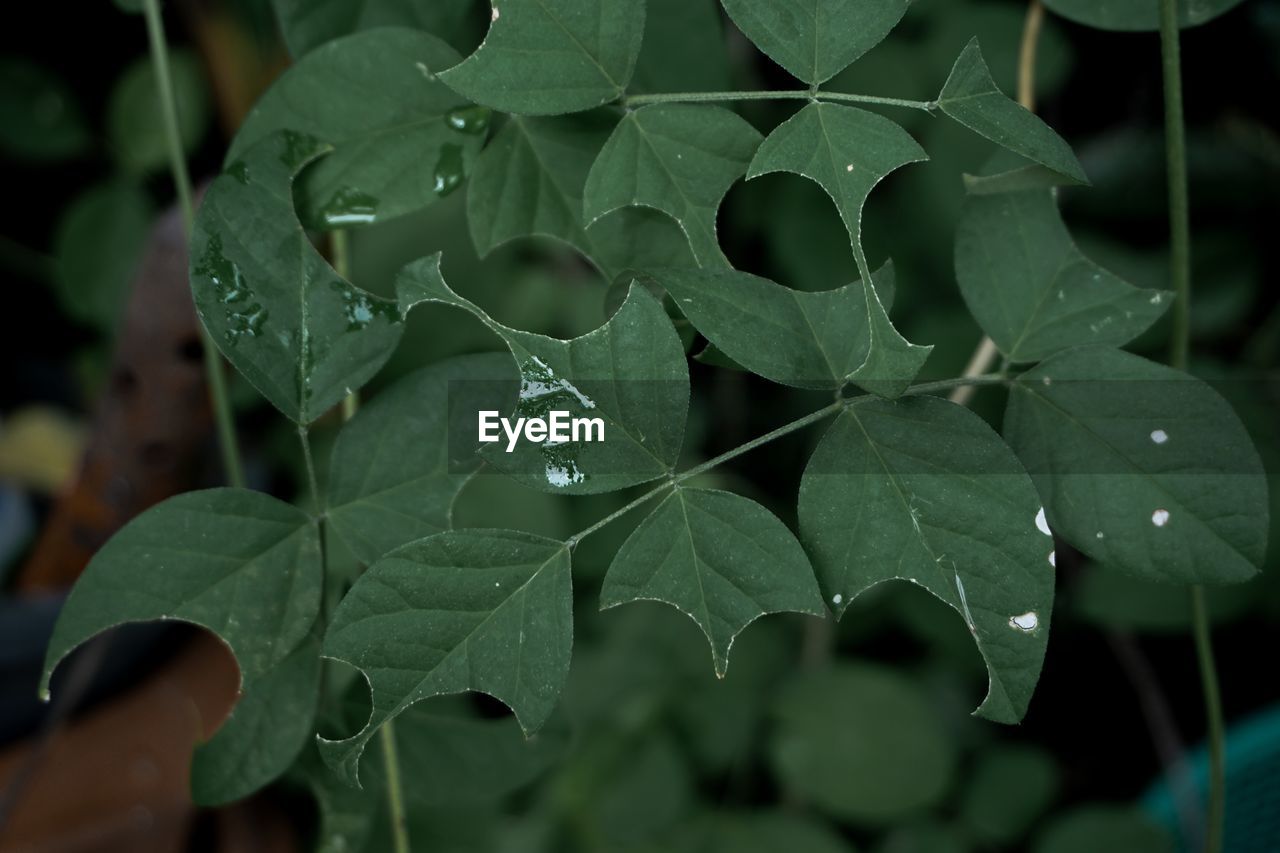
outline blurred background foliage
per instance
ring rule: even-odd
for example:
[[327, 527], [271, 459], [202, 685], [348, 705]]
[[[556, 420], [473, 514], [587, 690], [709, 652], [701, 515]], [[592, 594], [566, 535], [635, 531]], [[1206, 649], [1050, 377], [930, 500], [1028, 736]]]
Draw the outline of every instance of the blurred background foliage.
[[[1107, 575], [1060, 548], [1057, 610], [1043, 678], [1024, 724], [1006, 729], [967, 716], [985, 691], [985, 671], [959, 617], [919, 589], [887, 584], [859, 599], [838, 628], [800, 617], [771, 617], [742, 635], [728, 679], [716, 681], [694, 624], [669, 608], [644, 603], [597, 614], [597, 583], [635, 518], [590, 538], [576, 554], [577, 644], [562, 710], [546, 731], [525, 744], [511, 720], [485, 701], [455, 698], [425, 702], [398, 724], [416, 847], [433, 851], [938, 851], [1173, 851], [1191, 814], [1160, 809], [1160, 789], [1204, 731], [1184, 591]], [[151, 222], [173, 199], [141, 21], [107, 3], [30, 5], [27, 24], [5, 26], [0, 64], [0, 265], [5, 281], [4, 381], [0, 393], [0, 577], [23, 560], [54, 495], [72, 476]], [[1217, 382], [1245, 419], [1272, 473], [1280, 470], [1275, 372], [1280, 344], [1276, 227], [1280, 219], [1280, 13], [1278, 0], [1249, 0], [1212, 23], [1184, 32], [1195, 268], [1193, 372]], [[1074, 146], [1095, 186], [1061, 191], [1064, 216], [1085, 253], [1143, 288], [1167, 286], [1166, 215], [1157, 35], [1099, 32], [1047, 15], [1035, 77], [1040, 114]], [[992, 146], [950, 122], [894, 111], [933, 159], [891, 176], [869, 201], [864, 238], [873, 267], [891, 257], [899, 270], [894, 320], [911, 341], [938, 345], [922, 378], [958, 376], [980, 336], [955, 287], [951, 241], [964, 194], [960, 174], [978, 170]], [[603, 322], [609, 282], [572, 250], [552, 242], [515, 241], [479, 259], [466, 226], [464, 190], [421, 212], [351, 234], [352, 281], [386, 295], [405, 262], [442, 249], [447, 280], [502, 323], [565, 338]], [[289, 61], [271, 6], [259, 0], [171, 3], [169, 27], [184, 144], [198, 180], [211, 176], [252, 100]], [[720, 241], [734, 265], [804, 291], [833, 288], [857, 277], [844, 226], [816, 185], [781, 173], [735, 185], [720, 212]], [[916, 99], [934, 98], [960, 48], [976, 34], [999, 86], [1012, 94], [1025, 6], [1020, 0], [918, 0], [890, 38], [833, 80], [830, 89]], [[709, 0], [652, 0], [636, 87], [651, 90], [794, 88], [784, 73], [755, 52]], [[1280, 641], [1280, 585], [1274, 546], [1267, 573], [1250, 585], [1213, 591], [1212, 605], [1229, 722], [1276, 713], [1280, 693], [1267, 652]], [[705, 458], [813, 408], [813, 396], [693, 362], [694, 399], [686, 452]], [[344, 791], [310, 753], [273, 793], [313, 838], [387, 849], [373, 755], [367, 793]], [[532, 492], [493, 475], [470, 483], [455, 512], [458, 526], [512, 527], [563, 538], [625, 501], [626, 495], [566, 499]], [[477, 5], [381, 0], [295, 37], [294, 54], [356, 28], [394, 23], [430, 29], [465, 55], [480, 41], [489, 12]], [[238, 379], [233, 389], [254, 486], [296, 498], [302, 482], [292, 429]], [[373, 387], [447, 355], [497, 348], [498, 341], [468, 314], [418, 310], [396, 355]], [[705, 477], [759, 500], [789, 521], [808, 436], [792, 436]], [[739, 112], [765, 131], [797, 109], [795, 102], [746, 102]], [[367, 699], [347, 675], [329, 680], [352, 716], [328, 724], [349, 732]], [[972, 405], [998, 424], [1001, 392], [983, 388]], [[1137, 342], [1135, 349], [1162, 358], [1167, 320]], [[322, 457], [337, 422], [332, 417], [316, 433]], [[354, 560], [334, 555], [334, 573], [354, 575]], [[1264, 769], [1274, 798], [1280, 769]]]

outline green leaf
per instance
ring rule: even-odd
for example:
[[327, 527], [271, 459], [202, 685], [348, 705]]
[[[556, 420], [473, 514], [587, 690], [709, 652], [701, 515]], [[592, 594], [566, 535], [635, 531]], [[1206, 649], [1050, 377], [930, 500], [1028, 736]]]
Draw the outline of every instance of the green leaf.
[[460, 64], [439, 75], [442, 81], [470, 100], [510, 114], [551, 115], [588, 109], [619, 98], [630, 80], [639, 52], [644, 29], [645, 9], [642, 0], [499, 0], [493, 3], [491, 28], [478, 50]]
[[323, 655], [352, 664], [362, 670], [372, 690], [372, 712], [363, 730], [344, 740], [319, 740], [323, 759], [350, 784], [357, 784], [359, 756], [378, 728], [416, 702], [432, 696], [473, 690], [488, 693], [511, 707], [526, 734], [538, 729], [551, 713], [567, 674], [572, 643], [572, 601], [569, 551], [564, 543], [528, 534], [494, 530], [449, 531], [411, 543], [375, 563], [354, 585], [334, 614], [324, 642]]
[[287, 657], [242, 686], [242, 693], [230, 715], [211, 740], [195, 749], [191, 771], [192, 801], [203, 806], [220, 805], [244, 798], [279, 777], [293, 762], [312, 737], [321, 675], [319, 637], [313, 636], [303, 642]]
[[[153, 62], [144, 56], [129, 66], [113, 88], [107, 104], [106, 131], [113, 155], [126, 171], [141, 175], [165, 169], [169, 162], [168, 143]], [[208, 128], [211, 117], [210, 98], [198, 55], [186, 50], [175, 50], [170, 53], [169, 62], [183, 150], [190, 155]]]
[[1074, 183], [1089, 184], [1088, 179], [1069, 145], [1036, 115], [1005, 96], [996, 85], [983, 58], [976, 37], [966, 45], [957, 59], [937, 100], [937, 107], [957, 122], [1000, 146], [1059, 173]]
[[[669, 292], [688, 319], [722, 353], [745, 368], [772, 381], [801, 388], [836, 389], [844, 386], [867, 358], [871, 340], [866, 313], [867, 300], [860, 280], [831, 291], [813, 292], [796, 291], [762, 278], [734, 270], [706, 269], [654, 270], [655, 279]], [[888, 262], [872, 278], [881, 303], [891, 305], [894, 293], [894, 270]]]
[[[1104, 566], [1090, 565], [1085, 567], [1070, 590], [1075, 615], [1083, 622], [1115, 631], [1139, 634], [1182, 634], [1191, 632], [1194, 618], [1191, 598], [1183, 587], [1143, 580], [1108, 570]], [[1207, 587], [1204, 598], [1210, 623], [1216, 626], [1239, 618], [1258, 603], [1259, 592], [1250, 584]]]
[[1047, 641], [1054, 587], [1053, 542], [1037, 528], [1040, 503], [1030, 479], [1011, 451], [981, 418], [960, 406], [933, 397], [911, 397], [895, 402], [873, 400], [849, 405], [823, 437], [802, 475], [798, 510], [802, 537], [812, 558], [826, 598], [840, 617], [856, 595], [885, 580], [902, 579], [923, 587], [961, 614], [987, 664], [990, 689], [976, 713], [994, 721], [1016, 723], [1024, 714], [1037, 681]]
[[1060, 774], [1052, 755], [1036, 747], [1012, 745], [998, 745], [981, 753], [961, 797], [960, 812], [971, 833], [984, 843], [993, 846], [1008, 846], [1018, 841], [1053, 802], [1060, 784]]
[[1083, 341], [1104, 345], [1124, 345], [1150, 326], [1173, 301], [1168, 291], [1139, 289], [1087, 259], [1075, 245], [1062, 220], [1052, 193], [1044, 190], [969, 197], [965, 202], [956, 232], [955, 268], [962, 295], [975, 318], [1007, 358], [1014, 362], [1038, 361]]
[[263, 494], [242, 489], [223, 488], [182, 494], [158, 504], [129, 522], [97, 552], [67, 598], [49, 643], [40, 690], [47, 696], [51, 671], [72, 649], [104, 630], [123, 623], [169, 619], [191, 622], [218, 634], [237, 657], [243, 684], [250, 687], [283, 661], [305, 640], [319, 611], [322, 577], [319, 539], [315, 524], [302, 511]]
[[1130, 807], [1100, 804], [1079, 807], [1073, 811], [1057, 818], [1038, 836], [1032, 850], [1036, 853], [1074, 853], [1085, 850], [1095, 853], [1173, 853], [1175, 847], [1168, 833], [1135, 808]]
[[61, 305], [68, 314], [108, 334], [114, 330], [127, 298], [153, 218], [151, 202], [145, 192], [133, 182], [122, 178], [89, 188], [73, 201], [59, 220], [54, 242], [56, 268], [55, 283]]
[[455, 190], [470, 170], [488, 129], [489, 110], [472, 106], [434, 78], [434, 72], [457, 63], [459, 54], [431, 34], [390, 27], [361, 32], [323, 45], [292, 66], [265, 93], [250, 112], [228, 151], [226, 163], [233, 164], [258, 142], [278, 131], [289, 130], [309, 134], [334, 145], [332, 152], [305, 172], [297, 187], [300, 218], [311, 228], [338, 228], [384, 221], [423, 208]]
[[901, 19], [909, 4], [908, 0], [723, 0], [724, 8], [736, 25], [763, 52], [797, 78], [807, 83], [820, 84], [830, 79], [885, 38]]
[[[1157, 31], [1159, 27], [1160, 12], [1158, 3], [1135, 3], [1130, 0], [1045, 0], [1045, 5], [1058, 14], [1078, 23], [1104, 30], [1133, 31]], [[1177, 0], [1179, 26], [1185, 29], [1209, 22], [1240, 4], [1243, 0]]]
[[628, 93], [635, 94], [658, 92], [722, 91], [733, 88], [729, 54], [718, 0], [646, 0], [645, 34]]
[[743, 176], [762, 137], [742, 118], [722, 107], [684, 104], [657, 104], [630, 111], [622, 118], [591, 168], [584, 191], [584, 217], [590, 223], [619, 208], [637, 205], [655, 208], [673, 217], [686, 235], [698, 265], [728, 266], [716, 236], [716, 215], [722, 199], [734, 182]]
[[616, 554], [600, 590], [602, 610], [641, 599], [669, 603], [695, 621], [710, 640], [715, 671], [722, 679], [727, 671], [729, 653], [736, 636], [760, 615], [788, 611], [822, 616], [824, 608], [809, 562], [793, 534], [772, 513], [753, 501], [728, 492], [677, 486], [640, 524]]
[[436, 36], [447, 39], [463, 31], [468, 16], [477, 11], [475, 4], [466, 0], [271, 0], [287, 48], [292, 56], [299, 57], [326, 43], [351, 33], [377, 27], [400, 26], [423, 30]]
[[197, 311], [217, 346], [234, 366], [283, 414], [302, 425], [311, 422], [371, 378], [389, 358], [402, 333], [404, 317], [414, 302], [402, 295], [399, 304], [373, 295], [342, 279], [311, 244], [295, 215], [291, 199], [292, 179], [305, 165], [328, 151], [328, 146], [304, 134], [286, 131], [264, 138], [211, 183], [197, 216], [191, 244], [191, 280]]
[[373, 398], [343, 427], [334, 445], [328, 484], [327, 521], [360, 561], [367, 565], [407, 542], [449, 529], [454, 500], [481, 463], [473, 453], [476, 444], [461, 441], [463, 435], [476, 436], [476, 411], [508, 409], [517, 392], [516, 372], [509, 355], [494, 353], [453, 358], [409, 374]]
[[49, 70], [13, 56], [5, 56], [0, 62], [0, 152], [15, 159], [36, 162], [58, 162], [83, 155], [89, 150], [92, 140], [91, 132], [70, 88]]
[[[852, 107], [813, 102], [775, 129], [761, 145], [750, 165], [748, 178], [779, 171], [796, 173], [817, 182], [833, 200], [847, 228], [860, 277], [868, 281], [872, 276], [861, 243], [862, 212], [866, 200], [874, 186], [898, 167], [928, 159], [923, 150], [900, 126], [881, 116]], [[874, 288], [863, 290], [870, 341], [865, 360], [848, 375], [869, 391], [889, 397], [899, 396], [920, 371], [932, 348], [909, 343], [893, 326]]]
[[757, 853], [852, 853], [852, 848], [836, 832], [821, 821], [781, 811], [757, 811], [750, 813], [714, 813], [695, 819], [658, 845], [642, 848], [645, 853]]
[[773, 708], [778, 725], [767, 750], [775, 772], [784, 788], [823, 812], [854, 823], [878, 825], [897, 822], [938, 802], [950, 787], [956, 764], [955, 748], [928, 699], [913, 682], [887, 668], [863, 664], [841, 664], [831, 668], [802, 675], [783, 688]]
[[1186, 583], [1240, 582], [1255, 576], [1264, 558], [1268, 526], [1267, 487], [1263, 467], [1242, 424], [1227, 403], [1208, 385], [1184, 373], [1117, 350], [1084, 346], [1052, 357], [1013, 382], [1003, 431], [1032, 475], [1044, 500], [1049, 525], [1073, 546], [1104, 565], [1150, 580]]
[[506, 343], [516, 361], [522, 379], [517, 409], [512, 417], [546, 417], [549, 410], [566, 411], [571, 418], [601, 418], [604, 424], [604, 441], [542, 444], [521, 440], [510, 453], [505, 438], [484, 448], [484, 459], [521, 482], [542, 491], [582, 494], [612, 491], [669, 474], [678, 459], [689, 401], [688, 371], [681, 343], [660, 303], [642, 287], [633, 286], [625, 303], [605, 325], [581, 337], [563, 341], [502, 326], [477, 306], [450, 290], [439, 273], [439, 254], [411, 263], [401, 274], [397, 285], [417, 298], [462, 308], [477, 317]]

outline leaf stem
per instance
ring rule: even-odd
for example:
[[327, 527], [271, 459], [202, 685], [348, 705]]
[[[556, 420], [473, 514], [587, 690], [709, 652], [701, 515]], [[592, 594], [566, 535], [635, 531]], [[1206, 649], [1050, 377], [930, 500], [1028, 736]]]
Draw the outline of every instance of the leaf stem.
[[411, 853], [410, 841], [407, 827], [407, 816], [404, 804], [393, 720], [387, 720], [380, 729], [380, 738], [387, 780], [387, 791], [393, 841], [393, 850], [397, 853]]
[[[1188, 363], [1190, 333], [1191, 259], [1189, 204], [1177, 0], [1160, 0], [1160, 32], [1165, 112], [1165, 131], [1171, 252], [1171, 271], [1175, 297], [1169, 362], [1176, 369], [1185, 370]], [[1209, 767], [1209, 786], [1204, 845], [1205, 853], [1220, 853], [1223, 847], [1225, 816], [1225, 740], [1221, 694], [1212, 645], [1211, 629], [1202, 585], [1193, 585], [1190, 590], [1192, 605], [1192, 624], [1207, 720]]]
[[900, 107], [932, 112], [938, 107], [935, 101], [923, 101], [845, 93], [808, 90], [763, 90], [759, 91], [730, 91], [646, 94], [630, 96], [623, 99], [623, 106], [634, 107], [652, 104], [669, 103], [699, 103], [756, 100], [803, 100], [860, 103]]
[[309, 438], [309, 429], [303, 425], [298, 425], [297, 432], [302, 448], [305, 468], [308, 485], [317, 516], [322, 516], [324, 511]]
[[[143, 4], [151, 56], [154, 68], [172, 175], [189, 244], [195, 217], [192, 185], [183, 151], [177, 116], [177, 109], [169, 66], [168, 51], [158, 0], [144, 0]], [[230, 485], [241, 488], [245, 483], [234, 421], [220, 358], [208, 330], [200, 323], [206, 378], [209, 388], [226, 478]]]

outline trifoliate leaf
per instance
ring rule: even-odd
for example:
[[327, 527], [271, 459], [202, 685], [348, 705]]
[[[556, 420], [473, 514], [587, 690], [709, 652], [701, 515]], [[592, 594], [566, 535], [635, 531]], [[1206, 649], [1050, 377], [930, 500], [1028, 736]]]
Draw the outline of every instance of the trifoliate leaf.
[[529, 115], [547, 115], [586, 110], [620, 97], [631, 77], [641, 45], [646, 11], [642, 0], [492, 0], [491, 27], [479, 49], [460, 64], [439, 75], [441, 80], [471, 101], [505, 112]]
[[400, 26], [424, 31], [447, 41], [466, 29], [466, 19], [478, 9], [468, 0], [343, 0], [272, 0], [272, 6], [279, 24], [281, 34], [291, 56], [297, 58], [326, 43], [352, 33], [377, 27]]
[[937, 100], [937, 106], [945, 114], [976, 133], [1009, 150], [1059, 173], [1075, 183], [1088, 184], [1088, 179], [1070, 147], [1064, 140], [1037, 116], [1003, 94], [996, 85], [983, 58], [976, 37], [967, 44], [957, 59]]
[[893, 823], [922, 811], [938, 801], [950, 786], [956, 763], [955, 747], [926, 696], [906, 677], [879, 666], [846, 664], [801, 675], [782, 689], [773, 710], [778, 725], [768, 749], [773, 769], [788, 792], [827, 814], [850, 822], [875, 825]]
[[[846, 226], [861, 279], [870, 279], [870, 271], [860, 239], [863, 206], [872, 189], [888, 174], [903, 165], [928, 159], [923, 150], [900, 126], [876, 114], [848, 106], [812, 103], [775, 129], [760, 146], [750, 166], [748, 178], [778, 171], [797, 173], [819, 183], [833, 200]], [[870, 344], [863, 362], [847, 375], [872, 392], [889, 397], [899, 396], [920, 371], [932, 348], [909, 343], [893, 326], [874, 288], [863, 290]]]
[[[721, 352], [742, 367], [775, 382], [803, 388], [834, 389], [844, 386], [867, 358], [871, 337], [868, 329], [867, 300], [860, 280], [831, 291], [813, 292], [796, 291], [762, 278], [734, 270], [706, 269], [653, 270], [654, 278], [668, 291], [686, 317]], [[891, 305], [894, 293], [893, 265], [885, 264], [872, 279], [882, 305]]]
[[1049, 526], [1075, 547], [1101, 564], [1150, 580], [1185, 583], [1220, 583], [1246, 581], [1257, 573], [1265, 553], [1268, 525], [1267, 485], [1263, 467], [1244, 427], [1227, 402], [1204, 383], [1184, 373], [1114, 349], [1085, 347], [1058, 353], [1013, 381], [1003, 431], [1032, 475], [1044, 500]]
[[826, 598], [839, 617], [857, 595], [885, 580], [904, 579], [923, 587], [961, 614], [986, 662], [990, 689], [976, 713], [994, 721], [1015, 723], [1023, 717], [1039, 675], [1047, 639], [1054, 588], [1054, 553], [1047, 526], [1039, 530], [1043, 517], [1036, 491], [1018, 459], [982, 419], [960, 406], [933, 397], [912, 397], [895, 402], [871, 401], [849, 405], [823, 437], [802, 475], [798, 508], [801, 531]]
[[387, 27], [361, 32], [323, 45], [289, 68], [258, 101], [232, 142], [225, 163], [234, 164], [256, 143], [281, 129], [306, 133], [333, 145], [333, 150], [300, 178], [296, 192], [301, 220], [311, 228], [341, 228], [383, 221], [426, 207], [459, 187], [483, 144], [489, 120], [489, 110], [472, 105], [435, 79], [434, 73], [458, 62], [458, 53], [434, 36], [413, 30]]
[[357, 784], [359, 757], [378, 728], [414, 703], [431, 696], [475, 690], [489, 694], [511, 707], [526, 734], [539, 728], [552, 711], [567, 674], [572, 643], [572, 601], [569, 552], [566, 544], [529, 534], [495, 530], [449, 531], [411, 543], [375, 563], [355, 584], [335, 612], [324, 641], [323, 654], [356, 666], [363, 672], [372, 690], [372, 713], [363, 729], [345, 740], [319, 740], [322, 757], [350, 784]]
[[[1045, 5], [1054, 12], [1078, 23], [1104, 30], [1131, 31], [1157, 31], [1160, 26], [1160, 9], [1157, 3], [1135, 3], [1130, 0], [1045, 0]], [[1239, 5], [1243, 0], [1177, 0], [1179, 28], [1189, 28], [1208, 22]]]
[[361, 562], [369, 565], [396, 547], [449, 528], [454, 500], [481, 463], [475, 452], [476, 413], [481, 410], [509, 410], [517, 395], [518, 383], [512, 360], [505, 352], [456, 357], [409, 374], [373, 398], [342, 429], [332, 450], [326, 520]]
[[969, 197], [965, 202], [956, 233], [955, 268], [962, 295], [975, 318], [1005, 356], [1014, 362], [1037, 361], [1082, 342], [1119, 346], [1128, 342], [1154, 323], [1172, 301], [1170, 292], [1137, 288], [1083, 256], [1063, 223], [1052, 193], [1042, 190]]
[[723, 0], [724, 8], [740, 30], [763, 52], [797, 78], [807, 83], [819, 84], [827, 81], [884, 39], [902, 18], [909, 4], [908, 0]]
[[402, 298], [399, 304], [368, 293], [341, 278], [312, 245], [295, 215], [291, 201], [292, 179], [304, 166], [330, 149], [312, 137], [284, 130], [257, 143], [210, 185], [197, 216], [191, 244], [191, 283], [198, 314], [224, 356], [283, 414], [301, 424], [309, 423], [371, 378], [389, 358], [402, 333], [404, 317], [413, 302]]
[[761, 138], [759, 133], [743, 119], [725, 108], [705, 105], [656, 104], [628, 112], [618, 124], [590, 170], [584, 192], [584, 217], [590, 224], [616, 209], [636, 205], [655, 208], [673, 217], [685, 233], [698, 265], [728, 266], [716, 237], [716, 215], [721, 201], [734, 182], [744, 175]]
[[655, 600], [671, 604], [696, 622], [710, 640], [716, 675], [725, 677], [729, 653], [736, 635], [761, 615], [785, 611], [819, 615], [825, 611], [808, 559], [790, 530], [764, 507], [746, 498], [723, 491], [676, 487], [641, 523], [621, 547], [611, 565], [600, 592], [602, 609], [639, 600]]
[[521, 375], [518, 405], [511, 417], [547, 417], [550, 411], [565, 411], [570, 418], [599, 419], [603, 424], [603, 442], [580, 433], [579, 439], [561, 443], [518, 441], [510, 453], [505, 435], [485, 448], [484, 459], [524, 483], [542, 491], [581, 494], [610, 491], [662, 477], [673, 469], [680, 451], [689, 399], [688, 371], [681, 343], [660, 303], [642, 287], [633, 286], [626, 301], [604, 326], [567, 342], [502, 326], [477, 306], [452, 291], [439, 274], [439, 254], [411, 263], [400, 275], [397, 285], [418, 298], [461, 308], [475, 315], [508, 345]]
[[[145, 56], [129, 66], [113, 88], [107, 105], [106, 130], [113, 155], [126, 172], [143, 175], [166, 168], [169, 161], [169, 146], [153, 60]], [[174, 50], [168, 57], [180, 138], [184, 152], [191, 153], [209, 126], [211, 115], [210, 97], [198, 55], [190, 51]]]

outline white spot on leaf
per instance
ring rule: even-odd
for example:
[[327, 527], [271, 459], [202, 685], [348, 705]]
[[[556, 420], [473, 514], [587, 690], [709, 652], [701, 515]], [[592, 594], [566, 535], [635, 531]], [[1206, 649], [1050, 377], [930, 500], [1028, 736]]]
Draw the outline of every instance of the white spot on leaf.
[[1048, 561], [1050, 565], [1056, 567], [1056, 551], [1051, 551], [1048, 556]]
[[848, 164], [846, 167], [846, 171], [849, 172], [853, 172], [854, 168], [853, 164]]
[[1154, 511], [1151, 518], [1153, 525], [1158, 527], [1162, 527], [1166, 525], [1170, 518], [1170, 514], [1168, 510], [1161, 508]]
[[1029, 611], [1023, 614], [1011, 617], [1009, 621], [1009, 626], [1027, 632], [1034, 631], [1038, 626], [1038, 614], [1034, 611]]
[[1038, 511], [1035, 518], [1035, 524], [1038, 530], [1043, 534], [1050, 537], [1052, 535], [1049, 527], [1047, 521], [1044, 508], [1042, 506]]
[[496, 22], [500, 16], [500, 12], [496, 6], [492, 8], [491, 15], [491, 22]]
[[840, 605], [843, 601], [843, 597], [841, 593], [837, 593], [832, 596], [832, 603], [836, 605]]
[[1150, 437], [1153, 442], [1158, 445], [1163, 444], [1168, 440], [1168, 434], [1162, 429], [1157, 429], [1150, 432]]

